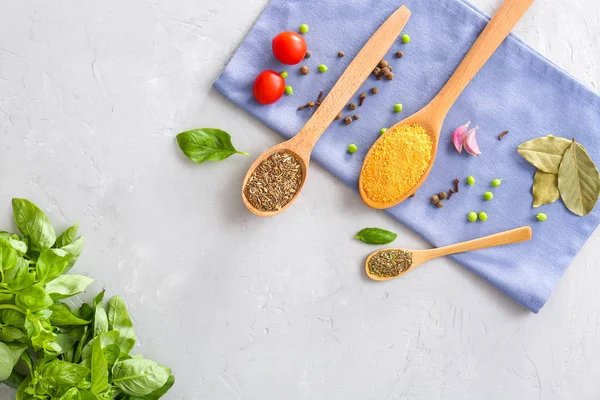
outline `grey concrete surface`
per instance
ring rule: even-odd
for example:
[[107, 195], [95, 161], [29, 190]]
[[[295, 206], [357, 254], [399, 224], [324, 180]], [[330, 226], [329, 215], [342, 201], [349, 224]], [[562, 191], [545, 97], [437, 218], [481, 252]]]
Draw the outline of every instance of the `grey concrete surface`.
[[[106, 287], [108, 294], [125, 296], [135, 320], [140, 345], [134, 350], [172, 367], [178, 381], [167, 399], [331, 399], [463, 399], [600, 399], [600, 252], [600, 231], [594, 233], [538, 316], [524, 311], [481, 280], [446, 259], [433, 262], [393, 285], [378, 285], [364, 279], [360, 264], [370, 248], [349, 238], [363, 226], [382, 226], [400, 232], [398, 243], [419, 248], [428, 244], [381, 212], [366, 209], [357, 195], [315, 164], [303, 194], [292, 209], [275, 219], [257, 219], [241, 205], [239, 184], [252, 159], [236, 156], [220, 164], [194, 165], [180, 155], [173, 139], [178, 132], [195, 127], [216, 126], [231, 132], [238, 147], [257, 155], [281, 138], [224, 100], [210, 86], [262, 9], [267, 0], [186, 0], [22, 1], [0, 0], [0, 227], [11, 226], [10, 197], [27, 197], [42, 207], [59, 228], [79, 220], [87, 242], [76, 271], [97, 278], [93, 291]], [[515, 29], [520, 37], [596, 91], [600, 80], [600, 1], [539, 0]], [[492, 14], [501, 0], [474, 0], [479, 7]], [[0, 399], [14, 398], [14, 392], [2, 387]]]

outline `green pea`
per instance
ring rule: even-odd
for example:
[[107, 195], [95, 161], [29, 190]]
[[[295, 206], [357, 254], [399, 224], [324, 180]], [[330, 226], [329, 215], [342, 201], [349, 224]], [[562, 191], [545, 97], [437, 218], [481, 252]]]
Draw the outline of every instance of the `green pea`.
[[380, 136], [384, 134], [388, 129], [389, 128], [382, 128], [379, 132], [379, 134]]
[[495, 179], [491, 182], [491, 186], [493, 187], [497, 187], [501, 185], [502, 179]]
[[486, 222], [488, 218], [488, 216], [485, 212], [481, 212], [478, 214], [479, 220], [480, 220], [484, 222]]
[[348, 152], [352, 154], [355, 153], [358, 149], [356, 145], [355, 144], [352, 144], [348, 145]]
[[489, 201], [493, 199], [493, 197], [494, 197], [492, 192], [485, 192], [483, 198], [484, 196], [484, 200]]
[[401, 39], [402, 43], [407, 44], [409, 43], [411, 39], [409, 35], [405, 33], [403, 33]]
[[467, 181], [468, 185], [473, 186], [475, 183], [475, 178], [473, 176], [469, 176], [467, 179]]
[[327, 72], [328, 70], [327, 66], [323, 65], [325, 64], [320, 64], [318, 67], [318, 71], [322, 73]]
[[292, 86], [286, 86], [285, 89], [285, 94], [288, 95], [293, 95], [293, 90]]
[[478, 217], [477, 213], [473, 212], [470, 212], [468, 215], [468, 220], [471, 222], [473, 222], [477, 221]]
[[306, 24], [301, 24], [299, 30], [300, 33], [304, 34], [308, 32], [309, 30], [309, 26]]
[[394, 107], [394, 112], [397, 113], [402, 112], [403, 108], [402, 104], [395, 104]]
[[281, 71], [280, 74], [280, 75], [283, 79], [287, 79], [288, 77], [288, 72], [284, 70], [285, 71]]
[[547, 220], [548, 217], [547, 216], [545, 213], [538, 213], [536, 217], [538, 221], [542, 222]]

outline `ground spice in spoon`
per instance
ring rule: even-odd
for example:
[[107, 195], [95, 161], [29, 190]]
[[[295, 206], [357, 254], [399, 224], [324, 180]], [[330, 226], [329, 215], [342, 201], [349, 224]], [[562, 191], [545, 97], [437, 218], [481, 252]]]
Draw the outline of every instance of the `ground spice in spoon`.
[[278, 211], [292, 200], [300, 188], [302, 181], [302, 174], [301, 165], [293, 154], [286, 152], [279, 152], [272, 155], [260, 163], [248, 180], [244, 188], [244, 194], [250, 204], [258, 210], [265, 211]]
[[419, 125], [403, 125], [391, 129], [375, 143], [365, 164], [361, 181], [363, 190], [367, 197], [373, 201], [382, 204], [392, 203], [400, 199], [413, 189], [428, 168], [431, 160], [433, 144], [431, 139], [424, 128]]
[[384, 250], [377, 253], [371, 257], [368, 263], [368, 268], [372, 274], [382, 277], [394, 277], [407, 270], [412, 264], [412, 253], [397, 249], [391, 249], [389, 250]]

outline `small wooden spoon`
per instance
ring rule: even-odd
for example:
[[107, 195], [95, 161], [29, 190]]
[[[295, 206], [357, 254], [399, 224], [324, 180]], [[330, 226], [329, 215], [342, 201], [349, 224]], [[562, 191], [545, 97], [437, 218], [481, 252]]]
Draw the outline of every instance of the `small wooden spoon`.
[[369, 278], [379, 281], [384, 281], [393, 279], [403, 275], [414, 269], [418, 266], [426, 262], [436, 258], [453, 254], [477, 250], [527, 241], [531, 240], [532, 236], [532, 231], [530, 226], [525, 226], [519, 228], [472, 240], [443, 247], [426, 250], [419, 250], [397, 249], [395, 250], [403, 250], [412, 253], [412, 262], [411, 266], [399, 274], [393, 277], [384, 277], [372, 274], [368, 266], [369, 262], [373, 256], [383, 251], [393, 249], [384, 249], [376, 251], [369, 255], [365, 263], [365, 270]]
[[433, 143], [431, 160], [427, 169], [413, 188], [408, 191], [402, 198], [385, 203], [379, 203], [372, 200], [367, 196], [363, 188], [363, 176], [365, 168], [374, 147], [369, 151], [363, 163], [359, 180], [359, 192], [364, 202], [372, 208], [383, 209], [394, 206], [402, 202], [418, 189], [425, 181], [435, 160], [440, 133], [444, 120], [449, 110], [465, 88], [489, 59], [504, 40], [518, 21], [535, 0], [505, 0], [501, 6], [482, 32], [452, 76], [435, 98], [421, 110], [396, 124], [377, 140], [379, 140], [389, 134], [393, 134], [393, 128], [403, 125], [411, 125], [418, 124], [425, 128]]
[[[411, 14], [407, 7], [403, 6], [398, 9], [385, 21], [364, 46], [339, 79], [325, 99], [301, 131], [291, 139], [275, 146], [263, 153], [250, 167], [244, 179], [242, 187], [242, 199], [247, 208], [256, 215], [264, 217], [277, 215], [287, 209], [297, 198], [305, 183], [312, 149], [320, 137], [334, 120], [336, 116], [343, 108], [368, 77], [390, 48], [406, 24]], [[249, 203], [244, 193], [247, 182], [259, 164], [276, 152], [288, 152], [295, 155], [300, 164], [302, 171], [302, 182], [293, 199], [278, 211], [267, 211], [259, 210]]]

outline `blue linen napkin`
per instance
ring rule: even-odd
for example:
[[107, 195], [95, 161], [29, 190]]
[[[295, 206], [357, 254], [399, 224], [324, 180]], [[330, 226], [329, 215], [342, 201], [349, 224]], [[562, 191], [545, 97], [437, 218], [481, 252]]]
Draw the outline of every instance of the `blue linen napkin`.
[[[526, 225], [533, 226], [533, 241], [458, 255], [451, 258], [488, 281], [519, 304], [537, 313], [547, 300], [566, 268], [600, 221], [600, 206], [587, 216], [579, 217], [569, 212], [561, 201], [536, 209], [532, 208], [531, 186], [535, 169], [518, 155], [517, 146], [524, 141], [548, 134], [576, 139], [585, 146], [593, 159], [600, 164], [600, 96], [582, 85], [511, 34], [466, 89], [448, 114], [442, 130], [437, 159], [429, 177], [416, 196], [389, 210], [392, 216], [415, 231], [437, 247]], [[271, 0], [261, 16], [214, 85], [221, 93], [286, 138], [294, 136], [310, 118], [311, 110], [295, 111], [298, 106], [315, 100], [321, 89], [327, 93], [370, 36], [402, 2], [398, 0], [364, 0], [360, 1], [324, 0], [314, 3], [301, 0]], [[412, 39], [409, 44], [395, 43], [386, 58], [393, 67], [394, 81], [377, 81], [372, 75], [359, 91], [368, 93], [364, 106], [353, 112], [344, 109], [344, 115], [360, 114], [360, 119], [347, 126], [335, 120], [316, 145], [312, 157], [346, 184], [355, 188], [364, 156], [382, 128], [390, 126], [421, 108], [432, 99], [451, 75], [489, 19], [483, 12], [462, 0], [403, 0], [413, 14], [405, 29]], [[271, 51], [271, 39], [280, 31], [295, 30], [303, 23], [309, 24], [310, 30], [305, 36], [313, 56], [297, 66], [285, 66], [275, 60]], [[251, 87], [255, 76], [264, 69], [289, 71], [287, 84], [292, 85], [295, 93], [270, 106], [261, 106], [253, 99]], [[451, 131], [468, 121], [481, 127], [477, 137], [483, 154], [479, 157], [456, 153], [451, 144]], [[455, 177], [460, 178], [460, 191], [441, 209], [428, 205], [431, 194], [449, 190]], [[486, 211], [489, 217], [487, 222], [468, 223], [466, 217], [469, 211]], [[308, 76], [300, 76], [299, 65], [307, 65], [312, 70]], [[352, 156], [346, 151], [349, 143], [357, 144], [359, 151]], [[483, 192], [494, 191], [494, 201], [483, 202]], [[491, 189], [490, 182], [496, 178], [504, 178], [501, 187]], [[538, 211], [549, 215], [547, 222], [536, 222]], [[464, 183], [470, 174], [478, 180], [472, 188]], [[403, 103], [404, 112], [397, 114], [392, 110], [395, 103]], [[318, 73], [316, 67], [322, 63], [328, 66], [328, 73]], [[505, 129], [511, 132], [499, 142], [497, 135]], [[379, 87], [379, 94], [373, 97], [368, 90]], [[405, 53], [401, 60], [394, 57], [396, 50]], [[338, 58], [337, 51], [345, 51], [345, 57]]]

